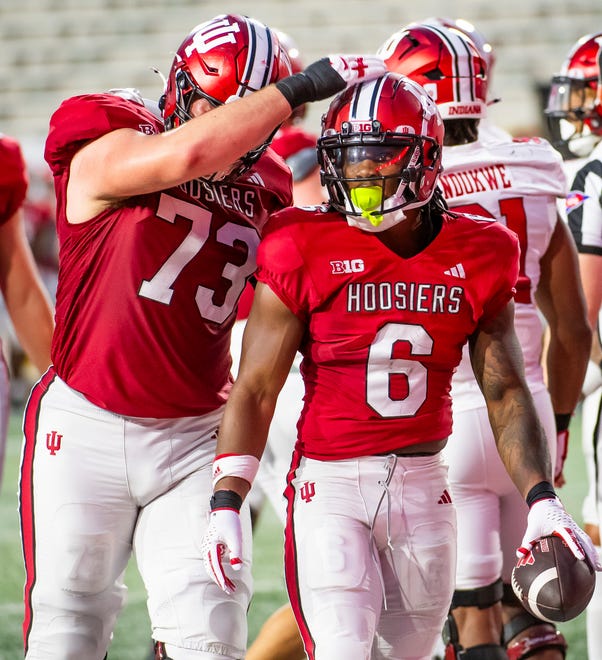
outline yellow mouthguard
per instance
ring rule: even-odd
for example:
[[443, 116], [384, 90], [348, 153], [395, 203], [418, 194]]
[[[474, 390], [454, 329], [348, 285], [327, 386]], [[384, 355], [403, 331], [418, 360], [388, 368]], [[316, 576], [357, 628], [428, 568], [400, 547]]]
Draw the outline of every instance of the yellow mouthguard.
[[383, 215], [372, 213], [373, 209], [380, 208], [382, 201], [382, 187], [378, 186], [362, 187], [351, 189], [350, 194], [353, 204], [362, 210], [362, 216], [366, 218], [374, 227], [378, 227], [383, 219]]

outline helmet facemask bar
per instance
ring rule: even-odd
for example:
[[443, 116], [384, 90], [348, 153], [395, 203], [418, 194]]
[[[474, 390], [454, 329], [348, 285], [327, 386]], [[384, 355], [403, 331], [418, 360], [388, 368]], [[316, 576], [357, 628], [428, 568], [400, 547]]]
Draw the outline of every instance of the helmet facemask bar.
[[596, 102], [596, 96], [597, 78], [585, 78], [581, 79], [568, 76], [559, 75], [553, 77], [550, 89], [547, 106], [545, 112], [553, 145], [566, 157], [579, 157], [588, 155], [599, 140], [602, 127], [601, 119]]
[[[205, 93], [197, 86], [189, 73], [184, 69], [180, 69], [175, 74], [176, 101], [174, 113], [170, 116], [165, 118], [165, 126], [167, 131], [190, 120], [192, 117], [190, 110], [194, 101], [200, 98], [206, 99], [214, 108], [223, 104], [221, 102]], [[176, 116], [179, 119], [179, 123], [176, 122]]]
[[[221, 106], [222, 102], [204, 92], [194, 81], [191, 75], [185, 69], [181, 69], [175, 73], [175, 83], [177, 91], [177, 96], [174, 113], [169, 117], [165, 118], [165, 128], [169, 130], [192, 119], [191, 108], [196, 99], [205, 99], [214, 108]], [[234, 180], [250, 169], [267, 149], [274, 135], [278, 129], [276, 128], [265, 142], [245, 154], [228, 168], [225, 172], [217, 172], [202, 179], [207, 181], [220, 180]], [[180, 121], [176, 123], [176, 117]], [[233, 97], [234, 100], [240, 97]]]

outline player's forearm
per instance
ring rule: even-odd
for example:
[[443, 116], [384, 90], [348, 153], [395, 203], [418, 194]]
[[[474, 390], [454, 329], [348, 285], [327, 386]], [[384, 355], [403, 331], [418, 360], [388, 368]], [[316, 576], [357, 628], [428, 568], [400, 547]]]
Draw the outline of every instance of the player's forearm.
[[51, 363], [50, 352], [52, 337], [54, 329], [54, 315], [52, 306], [49, 296], [36, 272], [33, 265], [26, 262], [22, 268], [16, 268], [7, 275], [2, 287], [5, 303], [19, 343], [33, 364], [41, 373], [45, 371]]
[[[242, 383], [237, 383], [234, 387], [224, 413], [218, 436], [216, 456], [231, 455], [253, 456], [260, 461], [266, 445], [269, 427], [274, 412], [275, 400], [269, 397], [264, 399], [260, 394], [254, 394], [248, 391]], [[215, 483], [215, 490], [232, 490], [236, 492], [244, 499], [250, 489], [250, 483], [244, 479], [234, 476], [226, 476]]]
[[204, 176], [223, 169], [224, 165], [232, 163], [250, 150], [263, 143], [283, 120], [290, 115], [291, 109], [285, 98], [273, 85], [249, 96], [220, 107], [190, 121], [175, 131], [163, 134], [164, 139], [180, 142], [190, 157], [184, 168], [184, 179]]
[[592, 331], [596, 331], [598, 322], [599, 313], [602, 306], [602, 255], [584, 253], [579, 255], [579, 264], [581, 277], [587, 308], [588, 320]]
[[49, 301], [43, 292], [39, 292], [39, 295], [34, 296], [22, 310], [22, 316], [18, 313], [10, 313], [18, 340], [28, 357], [39, 372], [43, 373], [51, 363], [50, 352], [52, 337], [54, 329], [54, 318]]
[[534, 485], [542, 481], [552, 481], [552, 467], [547, 442], [530, 395], [526, 389], [521, 386], [507, 390], [503, 398], [496, 402], [488, 402], [489, 417], [496, 440], [498, 452], [510, 476], [521, 494], [525, 496]]
[[547, 384], [555, 414], [572, 414], [579, 400], [590, 354], [592, 332], [585, 323], [566, 332], [551, 335], [547, 353]]

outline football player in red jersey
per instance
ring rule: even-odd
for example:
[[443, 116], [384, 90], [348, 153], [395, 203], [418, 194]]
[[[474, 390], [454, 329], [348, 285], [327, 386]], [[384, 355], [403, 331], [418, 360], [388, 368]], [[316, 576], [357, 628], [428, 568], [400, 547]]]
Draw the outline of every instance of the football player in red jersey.
[[[558, 74], [552, 78], [546, 111], [553, 143], [565, 157], [564, 166], [570, 185], [564, 209], [578, 249], [580, 269], [586, 298], [589, 322], [593, 333], [592, 351], [584, 384], [581, 423], [583, 449], [587, 468], [589, 487], [582, 507], [585, 529], [591, 536], [600, 552], [600, 513], [602, 505], [602, 489], [599, 471], [599, 457], [602, 450], [602, 427], [600, 420], [602, 413], [602, 350], [600, 336], [602, 324], [602, 207], [600, 196], [602, 185], [602, 31], [583, 36], [571, 47]], [[598, 573], [595, 592], [586, 610], [586, 622], [588, 653], [590, 658], [602, 657], [602, 576]]]
[[[409, 76], [427, 89], [443, 115], [445, 126], [441, 188], [451, 210], [495, 219], [516, 233], [522, 251], [515, 298], [515, 327], [523, 355], [526, 380], [547, 437], [551, 456], [557, 456], [556, 444], [565, 445], [569, 420], [578, 401], [587, 362], [590, 336], [574, 241], [556, 211], [557, 201], [565, 195], [566, 186], [559, 156], [545, 139], [513, 140], [509, 137], [482, 134], [480, 121], [487, 115], [488, 61], [462, 31], [431, 22], [414, 24], [394, 34], [379, 51], [390, 69]], [[511, 571], [516, 562], [515, 549], [520, 544], [528, 509], [498, 456], [485, 402], [472, 369], [466, 353], [452, 380], [454, 429], [443, 455], [450, 466], [450, 480], [458, 514], [458, 564], [450, 631], [457, 625], [464, 658], [545, 658], [549, 660], [565, 657], [565, 641], [553, 625], [527, 614], [517, 601], [510, 586]], [[540, 312], [551, 328], [547, 357], [548, 390], [542, 368], [543, 329]], [[556, 462], [556, 485], [562, 485], [562, 454]], [[464, 277], [463, 269], [458, 268], [458, 276]]]
[[[115, 94], [90, 94], [66, 99], [51, 117], [44, 155], [54, 174], [60, 256], [52, 366], [33, 391], [25, 411], [25, 434], [20, 484], [20, 510], [26, 573], [24, 639], [27, 659], [55, 657], [100, 660], [107, 652], [114, 624], [126, 596], [121, 576], [133, 550], [145, 584], [157, 658], [244, 658], [247, 637], [246, 614], [251, 594], [250, 551], [243, 556], [236, 598], [228, 598], [211, 582], [201, 566], [200, 543], [206, 525], [216, 433], [231, 385], [229, 345], [238, 298], [256, 266], [255, 252], [269, 214], [291, 203], [290, 173], [280, 159], [265, 151], [271, 136], [297, 105], [331, 96], [354, 82], [384, 73], [382, 58], [330, 55], [295, 75], [274, 33], [262, 23], [244, 16], [225, 14], [196, 26], [177, 49], [161, 102], [164, 124], [142, 104]], [[250, 532], [247, 514], [242, 525]]]
[[325, 115], [318, 149], [331, 204], [315, 209], [289, 208], [271, 217], [258, 252], [258, 286], [244, 337], [241, 366], [219, 430], [210, 523], [202, 544], [206, 568], [225, 591], [237, 595], [230, 570], [238, 568], [245, 549], [238, 512], [253, 480], [254, 466], [263, 451], [274, 404], [298, 348], [303, 354], [302, 370], [306, 391], [286, 493], [288, 502], [285, 553], [287, 589], [309, 658], [428, 658], [447, 615], [455, 583], [456, 520], [442, 451], [451, 432], [451, 378], [468, 341], [473, 368], [484, 393], [500, 456], [520, 493], [532, 506], [523, 543], [527, 552], [535, 539], [553, 532], [561, 534], [581, 557], [593, 553], [589, 540], [563, 508], [554, 491], [552, 466], [544, 433], [525, 382], [513, 320], [513, 298], [520, 265], [518, 238], [500, 223], [448, 212], [438, 189], [444, 130], [439, 110], [423, 88], [405, 77], [391, 73], [338, 95]]
[[[38, 371], [42, 373], [50, 366], [50, 349], [54, 325], [53, 310], [49, 295], [43, 284], [34, 260], [24, 227], [23, 208], [28, 186], [28, 177], [25, 163], [19, 143], [13, 138], [0, 133], [0, 288], [6, 309], [19, 343]], [[7, 365], [0, 350], [0, 481], [1, 485], [8, 426], [10, 403], [10, 380]]]

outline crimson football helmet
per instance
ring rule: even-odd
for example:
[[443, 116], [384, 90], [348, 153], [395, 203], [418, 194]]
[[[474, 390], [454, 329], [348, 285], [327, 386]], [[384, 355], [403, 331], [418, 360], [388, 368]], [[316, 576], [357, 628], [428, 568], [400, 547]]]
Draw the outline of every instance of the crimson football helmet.
[[322, 119], [322, 132], [317, 144], [323, 185], [327, 188], [331, 205], [346, 216], [349, 224], [367, 231], [382, 231], [406, 218], [401, 211], [422, 206], [428, 203], [433, 195], [441, 168], [441, 154], [444, 132], [443, 122], [437, 107], [424, 89], [405, 76], [393, 73], [388, 73], [382, 77], [350, 88], [336, 97]]
[[412, 23], [409, 27], [422, 24], [440, 26], [450, 29], [455, 29], [461, 32], [473, 42], [484, 61], [485, 61], [488, 78], [491, 79], [491, 71], [495, 63], [495, 55], [492, 46], [483, 33], [478, 30], [472, 23], [462, 18], [454, 19], [447, 17], [430, 17], [418, 23]]
[[571, 49], [562, 66], [560, 73], [552, 78], [547, 105], [545, 112], [554, 144], [565, 155], [581, 157], [587, 156], [602, 137], [602, 32], [583, 36]]
[[[177, 127], [191, 118], [190, 109], [194, 100], [200, 97], [205, 98], [215, 107], [252, 93], [291, 74], [291, 66], [288, 55], [280, 43], [274, 31], [255, 19], [236, 14], [223, 14], [196, 26], [180, 45], [175, 55], [160, 104], [166, 129]], [[244, 156], [242, 160], [246, 170], [258, 159], [267, 146], [267, 142]]]
[[402, 29], [390, 37], [378, 50], [378, 54], [383, 57], [388, 70], [406, 75], [423, 87], [436, 103], [443, 119], [482, 118], [486, 116], [487, 74], [486, 62], [477, 49], [472, 40], [459, 30], [437, 25], [429, 25], [422, 23]]

